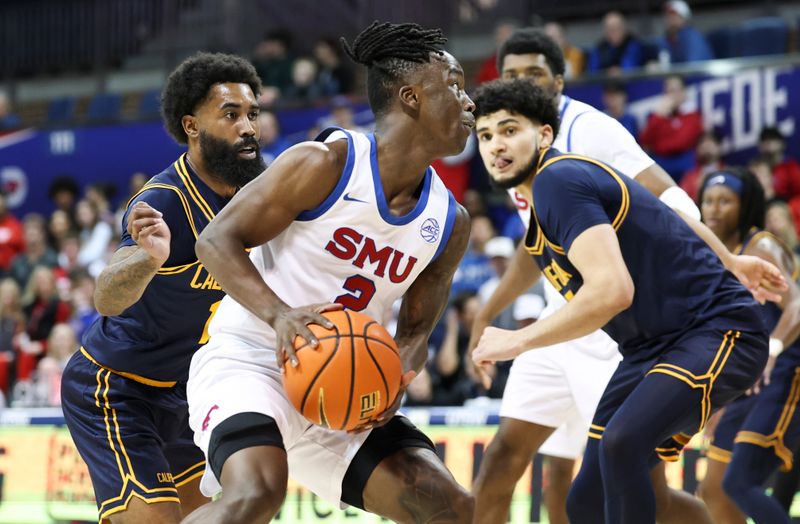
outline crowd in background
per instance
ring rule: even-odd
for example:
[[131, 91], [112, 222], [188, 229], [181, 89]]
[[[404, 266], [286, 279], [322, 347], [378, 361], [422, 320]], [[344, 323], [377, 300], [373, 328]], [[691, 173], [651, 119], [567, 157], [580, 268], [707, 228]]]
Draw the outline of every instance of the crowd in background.
[[[60, 372], [71, 354], [79, 349], [81, 335], [98, 316], [93, 304], [94, 281], [118, 245], [123, 207], [153, 173], [132, 175], [128, 194], [115, 194], [114, 187], [101, 184], [81, 187], [68, 174], [50, 183], [51, 211], [18, 217], [7, 207], [5, 197], [0, 193], [0, 393], [6, 406], [59, 406]], [[606, 73], [612, 78], [603, 86], [603, 109], [631, 132], [645, 149], [694, 199], [704, 175], [725, 167], [721, 133], [705, 126], [700, 112], [686, 110], [687, 88], [679, 75], [664, 78], [662, 100], [641, 126], [628, 111], [625, 85], [613, 77], [619, 71], [703, 60], [714, 57], [703, 35], [691, 26], [691, 11], [684, 1], [669, 1], [664, 6], [665, 35], [646, 42], [631, 32], [623, 14], [610, 11], [603, 19], [603, 38], [589, 50], [570, 45], [559, 23], [549, 23], [544, 28], [564, 49], [569, 79], [588, 73]], [[459, 405], [478, 395], [500, 398], [510, 364], [498, 365], [490, 392], [481, 390], [465, 358], [473, 320], [504, 273], [525, 230], [510, 197], [490, 187], [473, 138], [461, 154], [438, 161], [434, 167], [456, 197], [473, 216], [469, 247], [455, 276], [448, 307], [430, 339], [428, 363], [424, 372], [408, 387], [408, 405]], [[286, 103], [304, 107], [327, 99], [331, 113], [305, 136], [311, 139], [320, 129], [332, 125], [364, 131], [348, 95], [357, 90], [354, 71], [335, 40], [318, 39], [310, 56], [296, 56], [290, 35], [271, 31], [255, 49], [251, 58], [265, 86], [259, 120], [262, 154], [267, 164], [291, 145], [271, 107]], [[786, 149], [787, 140], [776, 127], [761, 129], [757, 152], [747, 165], [760, 180], [769, 200], [765, 227], [800, 254], [800, 165]], [[536, 321], [544, 306], [541, 288], [533, 288], [497, 319], [496, 326], [513, 329]], [[474, 85], [497, 78], [496, 56], [488, 56], [477, 72]], [[0, 94], [0, 128], [20, 125], [5, 96]], [[517, 24], [501, 23], [496, 30], [497, 46], [513, 31]]]

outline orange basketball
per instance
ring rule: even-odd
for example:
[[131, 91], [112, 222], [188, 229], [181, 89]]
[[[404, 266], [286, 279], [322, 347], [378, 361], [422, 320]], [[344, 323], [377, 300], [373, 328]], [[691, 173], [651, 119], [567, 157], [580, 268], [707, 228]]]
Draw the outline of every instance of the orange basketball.
[[329, 330], [319, 325], [308, 325], [319, 341], [319, 347], [313, 348], [298, 336], [294, 344], [299, 365], [295, 368], [287, 362], [283, 376], [283, 383], [289, 399], [297, 410], [312, 423], [338, 430], [350, 430], [364, 423], [375, 419], [394, 403], [401, 384], [402, 368], [397, 345], [386, 329], [369, 316], [361, 313], [346, 310], [323, 313], [335, 325], [335, 329]]

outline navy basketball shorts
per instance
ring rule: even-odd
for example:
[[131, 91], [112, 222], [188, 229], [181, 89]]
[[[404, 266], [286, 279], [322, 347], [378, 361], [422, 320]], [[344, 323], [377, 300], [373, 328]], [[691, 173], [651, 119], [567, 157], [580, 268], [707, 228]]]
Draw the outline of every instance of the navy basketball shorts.
[[169, 387], [155, 387], [119, 375], [102, 367], [90, 360], [82, 352], [77, 352], [67, 364], [62, 377], [62, 401], [64, 416], [75, 445], [89, 469], [101, 521], [125, 509], [132, 498], [136, 497], [148, 503], [165, 502], [180, 502], [177, 488], [201, 477], [205, 468], [205, 461], [202, 451], [194, 445], [192, 433], [188, 425], [188, 408], [184, 385]]
[[735, 439], [736, 435], [740, 430], [751, 411], [757, 397], [754, 395], [743, 395], [724, 407], [724, 411], [714, 430], [712, 442], [706, 452], [706, 456], [710, 459], [724, 463], [730, 463]]
[[780, 460], [782, 471], [791, 470], [793, 459], [793, 451], [800, 443], [800, 417], [798, 413], [798, 403], [800, 399], [800, 347], [794, 346], [784, 351], [777, 359], [769, 383], [754, 399], [753, 406], [734, 439], [734, 444], [746, 443], [761, 447], [773, 453]]
[[[628, 352], [612, 376], [600, 401], [589, 431], [589, 438], [601, 439], [606, 426], [619, 408], [634, 390], [646, 377], [657, 374], [675, 379], [674, 388], [690, 388], [697, 393], [697, 407], [686, 413], [686, 418], [678, 432], [656, 447], [654, 451], [662, 460], [677, 461], [683, 448], [694, 434], [704, 427], [712, 412], [728, 404], [740, 396], [755, 383], [765, 366], [768, 354], [768, 336], [762, 331], [723, 330], [712, 326], [702, 326], [688, 331], [677, 338], [668, 348], [655, 355], [645, 347], [638, 351]], [[652, 412], [653, 423], [658, 425], [660, 413]]]

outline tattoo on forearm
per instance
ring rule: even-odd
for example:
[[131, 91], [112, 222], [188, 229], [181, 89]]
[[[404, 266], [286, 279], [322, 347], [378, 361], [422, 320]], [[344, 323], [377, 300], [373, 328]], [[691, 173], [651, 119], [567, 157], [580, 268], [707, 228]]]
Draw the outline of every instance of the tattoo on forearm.
[[127, 308], [140, 298], [144, 290], [158, 270], [157, 264], [147, 259], [143, 259], [136, 255], [132, 255], [120, 261], [102, 273], [98, 279], [98, 296], [102, 301], [106, 309], [121, 311]]

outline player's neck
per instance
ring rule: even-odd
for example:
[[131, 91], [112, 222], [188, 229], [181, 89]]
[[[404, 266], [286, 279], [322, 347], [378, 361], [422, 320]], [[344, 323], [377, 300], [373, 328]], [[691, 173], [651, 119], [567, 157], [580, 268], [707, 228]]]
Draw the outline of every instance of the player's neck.
[[429, 166], [437, 157], [428, 151], [419, 136], [407, 134], [408, 129], [403, 129], [399, 126], [387, 126], [375, 129], [375, 137], [377, 152], [377, 161], [379, 173], [387, 200], [390, 201], [392, 197], [402, 193], [416, 191], [422, 181]]
[[193, 155], [191, 151], [186, 154], [187, 163], [190, 169], [215, 193], [226, 198], [231, 198], [236, 192], [237, 188], [226, 183], [212, 173], [206, 166], [202, 158], [202, 155], [196, 152]]

